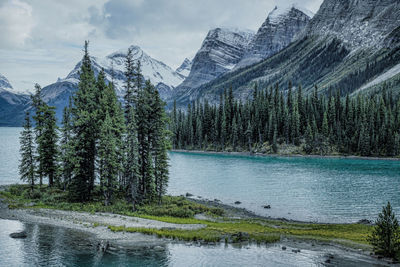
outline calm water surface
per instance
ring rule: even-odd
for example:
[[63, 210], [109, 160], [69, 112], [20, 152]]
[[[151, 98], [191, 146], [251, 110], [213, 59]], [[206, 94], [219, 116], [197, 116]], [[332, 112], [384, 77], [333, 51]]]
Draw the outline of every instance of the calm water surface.
[[[229, 156], [224, 155], [181, 153], [170, 153], [170, 182], [169, 193], [179, 195], [187, 192], [210, 199], [218, 198], [229, 205], [238, 200], [242, 202], [241, 206], [264, 215], [302, 220], [348, 222], [364, 218], [374, 218], [383, 204], [390, 199], [399, 214], [400, 162], [342, 159]], [[336, 266], [380, 266], [381, 262], [376, 262], [365, 256], [330, 246], [316, 247], [304, 244], [283, 243], [289, 248], [285, 251], [281, 250], [282, 243], [268, 246], [247, 246], [243, 248], [221, 245], [200, 247], [186, 244], [168, 244], [161, 253], [150, 248], [132, 249], [123, 248], [100, 255], [95, 248], [97, 242], [91, 235], [67, 229], [0, 219], [0, 266], [323, 266], [329, 255], [333, 255], [332, 264]], [[0, 184], [18, 183], [19, 135], [21, 128], [0, 128]], [[18, 240], [8, 237], [11, 232], [26, 230], [28, 234], [28, 239]], [[266, 210], [261, 207], [265, 204], [271, 204], [272, 210]], [[292, 253], [291, 248], [301, 248], [301, 253]]]
[[[170, 152], [170, 182], [168, 190], [170, 194], [179, 195], [188, 193], [210, 199], [218, 199], [225, 203], [232, 204], [236, 201], [242, 201], [239, 207], [243, 207], [262, 215], [307, 221], [330, 222], [355, 222], [363, 218], [374, 219], [384, 204], [390, 200], [396, 212], [400, 215], [400, 161], [327, 158], [236, 156], [230, 155]], [[19, 134], [21, 128], [5, 128], [0, 128], [0, 184], [18, 183]], [[267, 204], [271, 205], [271, 209], [267, 210], [262, 207]]]
[[[77, 231], [43, 225], [27, 224], [16, 221], [0, 220], [0, 266], [141, 266], [242, 266], [322, 266], [328, 258], [334, 256], [330, 263], [334, 266], [381, 266], [382, 263], [365, 256], [333, 247], [326, 246], [317, 248], [300, 243], [293, 246], [286, 244], [288, 250], [284, 251], [281, 248], [282, 244], [263, 246], [248, 245], [243, 247], [234, 247], [221, 244], [213, 246], [199, 246], [191, 244], [169, 244], [165, 246], [163, 251], [157, 251], [152, 248], [137, 248], [133, 249], [123, 248], [117, 248], [105, 253], [99, 253], [96, 249], [97, 241], [90, 235]], [[9, 237], [9, 232], [25, 230], [28, 237], [24, 239], [13, 239]], [[301, 253], [296, 253], [291, 251], [295, 248], [301, 248]]]
[[[374, 219], [384, 204], [389, 200], [400, 215], [400, 161], [326, 158], [282, 157], [243, 156], [230, 155], [174, 152], [170, 154], [171, 161], [169, 193], [174, 194], [181, 194], [187, 192], [210, 199], [217, 198], [223, 202], [233, 204], [236, 200], [243, 203], [237, 206], [249, 209], [259, 214], [279, 218], [286, 218], [305, 221], [332, 222], [355, 222], [363, 218]], [[267, 204], [271, 205], [271, 209], [267, 210], [262, 207]]]

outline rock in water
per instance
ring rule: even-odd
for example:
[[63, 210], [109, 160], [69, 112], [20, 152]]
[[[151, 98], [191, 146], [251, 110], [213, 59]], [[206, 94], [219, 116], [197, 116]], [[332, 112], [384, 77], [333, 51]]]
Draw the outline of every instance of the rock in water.
[[24, 231], [21, 232], [11, 233], [10, 236], [12, 238], [18, 239], [27, 238], [27, 233]]

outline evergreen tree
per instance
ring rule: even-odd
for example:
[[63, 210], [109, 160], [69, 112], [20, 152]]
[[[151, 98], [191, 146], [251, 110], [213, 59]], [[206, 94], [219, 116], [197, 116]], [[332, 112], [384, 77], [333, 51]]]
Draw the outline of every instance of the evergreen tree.
[[[153, 145], [152, 143], [154, 158], [154, 162], [155, 190], [158, 201], [161, 205], [162, 196], [166, 193], [169, 179], [168, 158], [167, 151], [169, 146], [168, 137], [168, 133], [166, 129], [167, 121], [167, 117], [165, 113], [164, 103], [161, 99], [158, 91], [155, 91], [155, 99], [153, 109], [152, 107], [154, 120], [153, 119], [154, 129], [154, 136], [152, 139]], [[201, 124], [198, 128], [198, 131], [201, 132]], [[201, 145], [201, 140], [199, 140], [199, 144]]]
[[35, 184], [36, 177], [35, 174], [35, 162], [34, 153], [35, 149], [34, 144], [34, 136], [30, 119], [30, 114], [28, 111], [26, 114], [25, 121], [24, 126], [23, 124], [24, 129], [21, 133], [20, 140], [20, 148], [21, 158], [19, 166], [19, 172], [21, 180], [29, 183], [32, 191]]
[[64, 191], [68, 187], [71, 182], [73, 169], [74, 169], [73, 161], [73, 157], [74, 153], [73, 146], [72, 125], [71, 118], [72, 100], [70, 97], [68, 106], [64, 108], [63, 113], [63, 117], [62, 122], [60, 147], [61, 149], [61, 157], [62, 167], [61, 165], [62, 173], [62, 185]]
[[99, 128], [98, 120], [99, 98], [96, 87], [96, 80], [92, 69], [91, 62], [88, 50], [88, 43], [86, 40], [84, 50], [84, 54], [80, 71], [80, 80], [78, 85], [78, 89], [74, 96], [74, 104], [71, 113], [73, 122], [72, 126], [74, 137], [74, 169], [69, 190], [70, 196], [72, 200], [86, 201], [90, 199], [93, 190], [95, 177], [96, 143], [98, 138]]
[[101, 180], [101, 189], [104, 195], [104, 202], [105, 206], [110, 205], [113, 195], [117, 188], [117, 182], [118, 172], [120, 167], [118, 153], [118, 149], [117, 138], [113, 121], [107, 110], [104, 121], [102, 123], [100, 133], [98, 153], [99, 155], [98, 160], [100, 180]]
[[[39, 84], [35, 84], [35, 94], [31, 96], [32, 104], [34, 112], [33, 119], [35, 123], [35, 143], [37, 144], [39, 143], [39, 139], [42, 135], [44, 124], [44, 112], [46, 104], [44, 102], [41, 97], [41, 88]], [[41, 149], [37, 145], [36, 150], [35, 161], [37, 162], [37, 166], [36, 171], [37, 175], [39, 178], [39, 183], [41, 187], [43, 183], [44, 170], [43, 163], [39, 158], [40, 153], [39, 153], [38, 149]]]
[[38, 158], [41, 163], [42, 167], [43, 175], [48, 177], [49, 186], [52, 187], [55, 183], [59, 186], [60, 185], [59, 176], [59, 167], [58, 163], [59, 159], [58, 140], [58, 128], [56, 122], [55, 111], [55, 107], [44, 105], [44, 109], [43, 114], [44, 122], [41, 134], [38, 139], [37, 143], [38, 151]]
[[390, 204], [388, 201], [388, 204], [382, 209], [382, 213], [379, 214], [378, 218], [375, 223], [375, 226], [369, 238], [369, 241], [373, 247], [375, 252], [384, 256], [391, 257], [395, 257], [399, 251], [400, 247], [400, 233], [399, 224]]

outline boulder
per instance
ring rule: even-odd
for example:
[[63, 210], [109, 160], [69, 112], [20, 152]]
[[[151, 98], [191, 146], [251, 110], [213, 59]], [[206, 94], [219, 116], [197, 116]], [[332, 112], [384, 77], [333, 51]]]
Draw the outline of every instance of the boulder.
[[161, 246], [155, 246], [154, 249], [156, 251], [164, 251], [165, 249]]
[[234, 204], [237, 205], [241, 204], [241, 202], [239, 201], [235, 201]]
[[11, 238], [21, 239], [23, 238], [27, 238], [27, 233], [24, 231], [20, 232], [12, 233], [10, 235]]

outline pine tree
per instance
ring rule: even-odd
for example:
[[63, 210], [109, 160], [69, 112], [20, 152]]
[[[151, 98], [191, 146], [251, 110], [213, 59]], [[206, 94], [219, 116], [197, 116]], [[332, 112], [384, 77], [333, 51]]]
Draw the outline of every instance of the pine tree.
[[274, 132], [272, 142], [272, 149], [274, 153], [277, 153], [278, 152], [277, 139], [278, 132], [276, 123], [274, 127]]
[[[41, 88], [39, 84], [35, 84], [35, 94], [31, 96], [32, 104], [34, 111], [33, 119], [35, 123], [35, 143], [38, 144], [43, 131], [44, 123], [44, 114], [45, 104], [41, 97]], [[36, 172], [39, 178], [39, 183], [41, 187], [43, 183], [44, 170], [43, 169], [43, 163], [39, 158], [40, 153], [38, 152], [39, 146], [37, 146], [35, 156], [35, 160], [37, 164]]]
[[139, 183], [138, 198], [140, 202], [144, 200], [151, 201], [154, 196], [154, 169], [152, 164], [151, 141], [153, 130], [152, 106], [153, 98], [153, 91], [154, 89], [150, 82], [151, 81], [146, 81], [144, 88], [138, 91], [138, 95], [137, 112], [136, 110], [137, 121], [138, 143], [138, 153], [139, 175], [140, 178]]
[[98, 120], [99, 98], [96, 87], [96, 80], [92, 69], [91, 62], [88, 50], [88, 43], [86, 40], [84, 50], [84, 55], [82, 62], [80, 73], [80, 80], [78, 85], [78, 89], [74, 96], [74, 104], [71, 112], [73, 121], [72, 126], [74, 137], [74, 169], [71, 183], [69, 187], [70, 198], [73, 200], [86, 201], [90, 199], [93, 190], [95, 178], [96, 143], [98, 138], [99, 128]]
[[379, 214], [378, 218], [375, 223], [376, 226], [374, 228], [371, 235], [369, 237], [369, 241], [373, 247], [375, 252], [384, 256], [391, 257], [395, 257], [400, 250], [400, 233], [399, 224], [390, 204], [388, 201], [388, 204], [382, 209], [382, 213]]
[[98, 155], [99, 174], [101, 182], [101, 189], [103, 193], [104, 197], [104, 202], [105, 206], [110, 205], [113, 195], [117, 188], [117, 179], [120, 166], [119, 162], [117, 142], [117, 138], [115, 130], [112, 120], [107, 110], [104, 120], [101, 125], [98, 151], [99, 157]]
[[35, 86], [36, 91], [32, 98], [32, 102], [35, 113], [33, 117], [36, 124], [35, 130], [36, 154], [37, 168], [36, 170], [40, 180], [40, 185], [42, 185], [44, 176], [48, 178], [49, 186], [52, 187], [56, 181], [58, 183], [59, 166], [58, 165], [59, 154], [58, 147], [58, 134], [57, 132], [58, 128], [56, 124], [55, 111], [55, 107], [48, 106], [41, 98], [41, 88], [37, 83]]
[[[154, 133], [152, 148], [153, 146], [154, 162], [155, 190], [159, 205], [160, 203], [161, 205], [162, 197], [166, 192], [168, 184], [169, 178], [169, 170], [167, 150], [169, 146], [168, 137], [167, 139], [168, 133], [166, 129], [167, 121], [167, 117], [165, 113], [164, 103], [161, 99], [159, 95], [158, 91], [155, 91], [155, 100], [153, 108], [152, 107], [153, 112], [154, 122]], [[201, 124], [198, 128], [198, 131], [201, 132]], [[199, 144], [201, 145], [201, 140], [199, 140]]]
[[55, 107], [44, 105], [43, 118], [44, 118], [42, 131], [40, 136], [37, 141], [38, 151], [38, 158], [41, 163], [42, 167], [43, 175], [48, 177], [49, 186], [52, 187], [55, 183], [59, 186], [60, 185], [59, 176], [59, 167], [58, 163], [59, 161], [58, 138], [58, 128], [56, 122], [55, 111]]
[[74, 169], [73, 161], [73, 157], [74, 153], [73, 146], [72, 125], [71, 118], [72, 100], [70, 97], [68, 106], [64, 108], [63, 113], [62, 125], [61, 132], [61, 139], [60, 143], [61, 153], [61, 157], [62, 167], [61, 165], [62, 173], [62, 185], [64, 191], [68, 187], [71, 182], [73, 169]]
[[[123, 156], [124, 168], [123, 175], [127, 186], [126, 191], [128, 200], [131, 202], [133, 210], [135, 210], [137, 201], [139, 201], [139, 176], [138, 153], [138, 134], [137, 119], [135, 110], [137, 106], [138, 95], [141, 90], [141, 84], [139, 83], [135, 83], [135, 79], [141, 75], [140, 70], [135, 74], [135, 68], [133, 60], [132, 50], [128, 48], [128, 52], [125, 61], [125, 86], [126, 93], [124, 97], [124, 106], [125, 116], [126, 132], [124, 138], [124, 158]], [[136, 84], [136, 91], [134, 89]]]
[[34, 136], [30, 119], [30, 114], [28, 111], [26, 114], [25, 121], [24, 126], [23, 124], [24, 129], [21, 133], [20, 140], [20, 148], [21, 158], [19, 166], [19, 172], [21, 180], [29, 183], [32, 191], [35, 184], [36, 177], [35, 174], [35, 162], [34, 153], [35, 149], [34, 144]]

